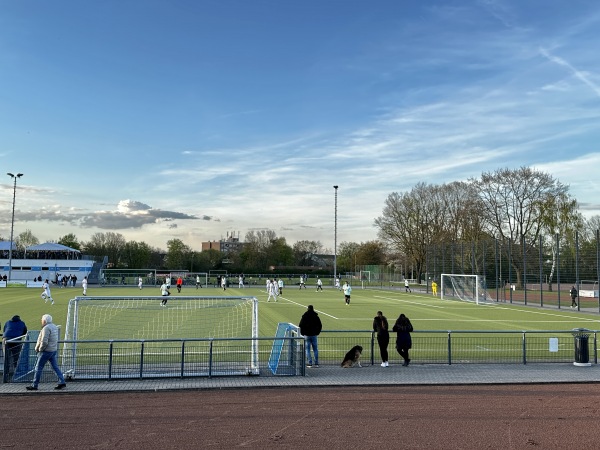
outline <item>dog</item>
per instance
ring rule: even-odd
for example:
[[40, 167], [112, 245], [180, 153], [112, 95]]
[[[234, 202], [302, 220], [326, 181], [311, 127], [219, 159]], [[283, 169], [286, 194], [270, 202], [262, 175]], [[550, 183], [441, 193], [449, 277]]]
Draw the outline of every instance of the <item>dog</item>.
[[359, 360], [363, 350], [362, 346], [357, 345], [353, 347], [350, 351], [347, 352], [341, 364], [341, 368], [351, 368], [356, 364], [360, 367], [362, 367]]

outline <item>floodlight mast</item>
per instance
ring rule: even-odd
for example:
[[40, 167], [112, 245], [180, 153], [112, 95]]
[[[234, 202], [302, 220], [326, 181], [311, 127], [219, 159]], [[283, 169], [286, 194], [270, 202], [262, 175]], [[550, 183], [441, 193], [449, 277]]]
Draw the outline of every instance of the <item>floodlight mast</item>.
[[12, 217], [11, 222], [11, 231], [9, 249], [9, 264], [8, 281], [11, 281], [12, 271], [12, 250], [13, 246], [14, 226], [15, 207], [16, 193], [16, 189], [17, 179], [24, 175], [21, 173], [17, 173], [16, 175], [12, 173], [7, 173], [7, 175], [11, 177], [14, 181], [13, 192]]
[[337, 278], [337, 194], [339, 186], [338, 185], [334, 185], [333, 187], [335, 191], [335, 197], [334, 220], [334, 283]]

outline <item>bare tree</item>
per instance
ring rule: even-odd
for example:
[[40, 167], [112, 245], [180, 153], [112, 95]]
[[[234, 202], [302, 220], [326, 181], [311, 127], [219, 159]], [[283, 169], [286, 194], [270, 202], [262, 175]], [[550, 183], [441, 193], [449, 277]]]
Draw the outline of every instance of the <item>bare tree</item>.
[[[560, 183], [548, 174], [526, 167], [522, 167], [518, 169], [499, 169], [494, 172], [484, 172], [479, 180], [472, 180], [478, 191], [482, 207], [481, 214], [484, 220], [484, 225], [490, 234], [499, 238], [505, 245], [524, 244], [536, 245], [538, 238], [548, 223], [549, 210], [556, 206], [552, 198], [560, 198], [568, 195], [568, 187]], [[521, 268], [516, 259], [518, 252], [512, 251], [510, 263], [517, 277], [517, 285], [522, 286], [522, 273]]]

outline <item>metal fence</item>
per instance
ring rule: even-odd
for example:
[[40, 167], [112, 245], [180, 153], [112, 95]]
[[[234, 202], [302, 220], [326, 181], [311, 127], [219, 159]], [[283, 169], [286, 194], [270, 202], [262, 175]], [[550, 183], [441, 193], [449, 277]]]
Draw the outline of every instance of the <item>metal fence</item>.
[[[77, 341], [76, 365], [69, 355], [61, 356], [58, 361], [67, 378], [89, 380], [100, 380], [234, 376], [304, 376], [306, 361], [304, 339], [300, 337], [282, 338], [258, 338], [259, 357], [255, 364], [249, 362], [248, 339], [121, 340], [99, 341]], [[511, 364], [588, 362], [598, 364], [597, 330], [551, 331], [420, 331], [412, 332], [413, 345], [410, 352], [412, 362], [418, 364]], [[379, 347], [373, 331], [337, 331], [323, 331], [318, 340], [319, 364], [323, 366], [339, 366], [346, 352], [356, 344], [364, 348], [361, 359], [363, 365], [380, 363]], [[3, 364], [3, 382], [32, 382], [36, 357], [33, 341], [23, 341], [18, 362], [14, 367], [6, 357]], [[394, 335], [392, 332], [388, 350], [391, 364], [400, 363], [400, 359], [394, 348]], [[42, 382], [55, 381], [55, 376], [48, 364], [42, 376]], [[61, 341], [61, 346], [74, 343], [74, 341]]]

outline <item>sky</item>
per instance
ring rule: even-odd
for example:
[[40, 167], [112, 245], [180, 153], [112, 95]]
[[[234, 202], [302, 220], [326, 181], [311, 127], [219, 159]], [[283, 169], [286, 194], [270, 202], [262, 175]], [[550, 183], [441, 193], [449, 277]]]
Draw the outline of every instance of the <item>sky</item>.
[[203, 242], [263, 229], [273, 230], [290, 245], [301, 240], [315, 240], [332, 250], [335, 242], [364, 242], [378, 238], [374, 220], [381, 215], [386, 198], [393, 192], [409, 192], [417, 183], [438, 184], [467, 180], [503, 168], [533, 167], [568, 185], [586, 217], [600, 214], [600, 1], [549, 2], [545, 0], [373, 0], [137, 0], [82, 1], [78, 0], [0, 0], [0, 237], [10, 239], [14, 183], [5, 172], [25, 174], [16, 183], [14, 237], [29, 229], [41, 242], [54, 241], [71, 232], [82, 242], [99, 232], [114, 232], [165, 250], [170, 239], [179, 239], [197, 251]]

